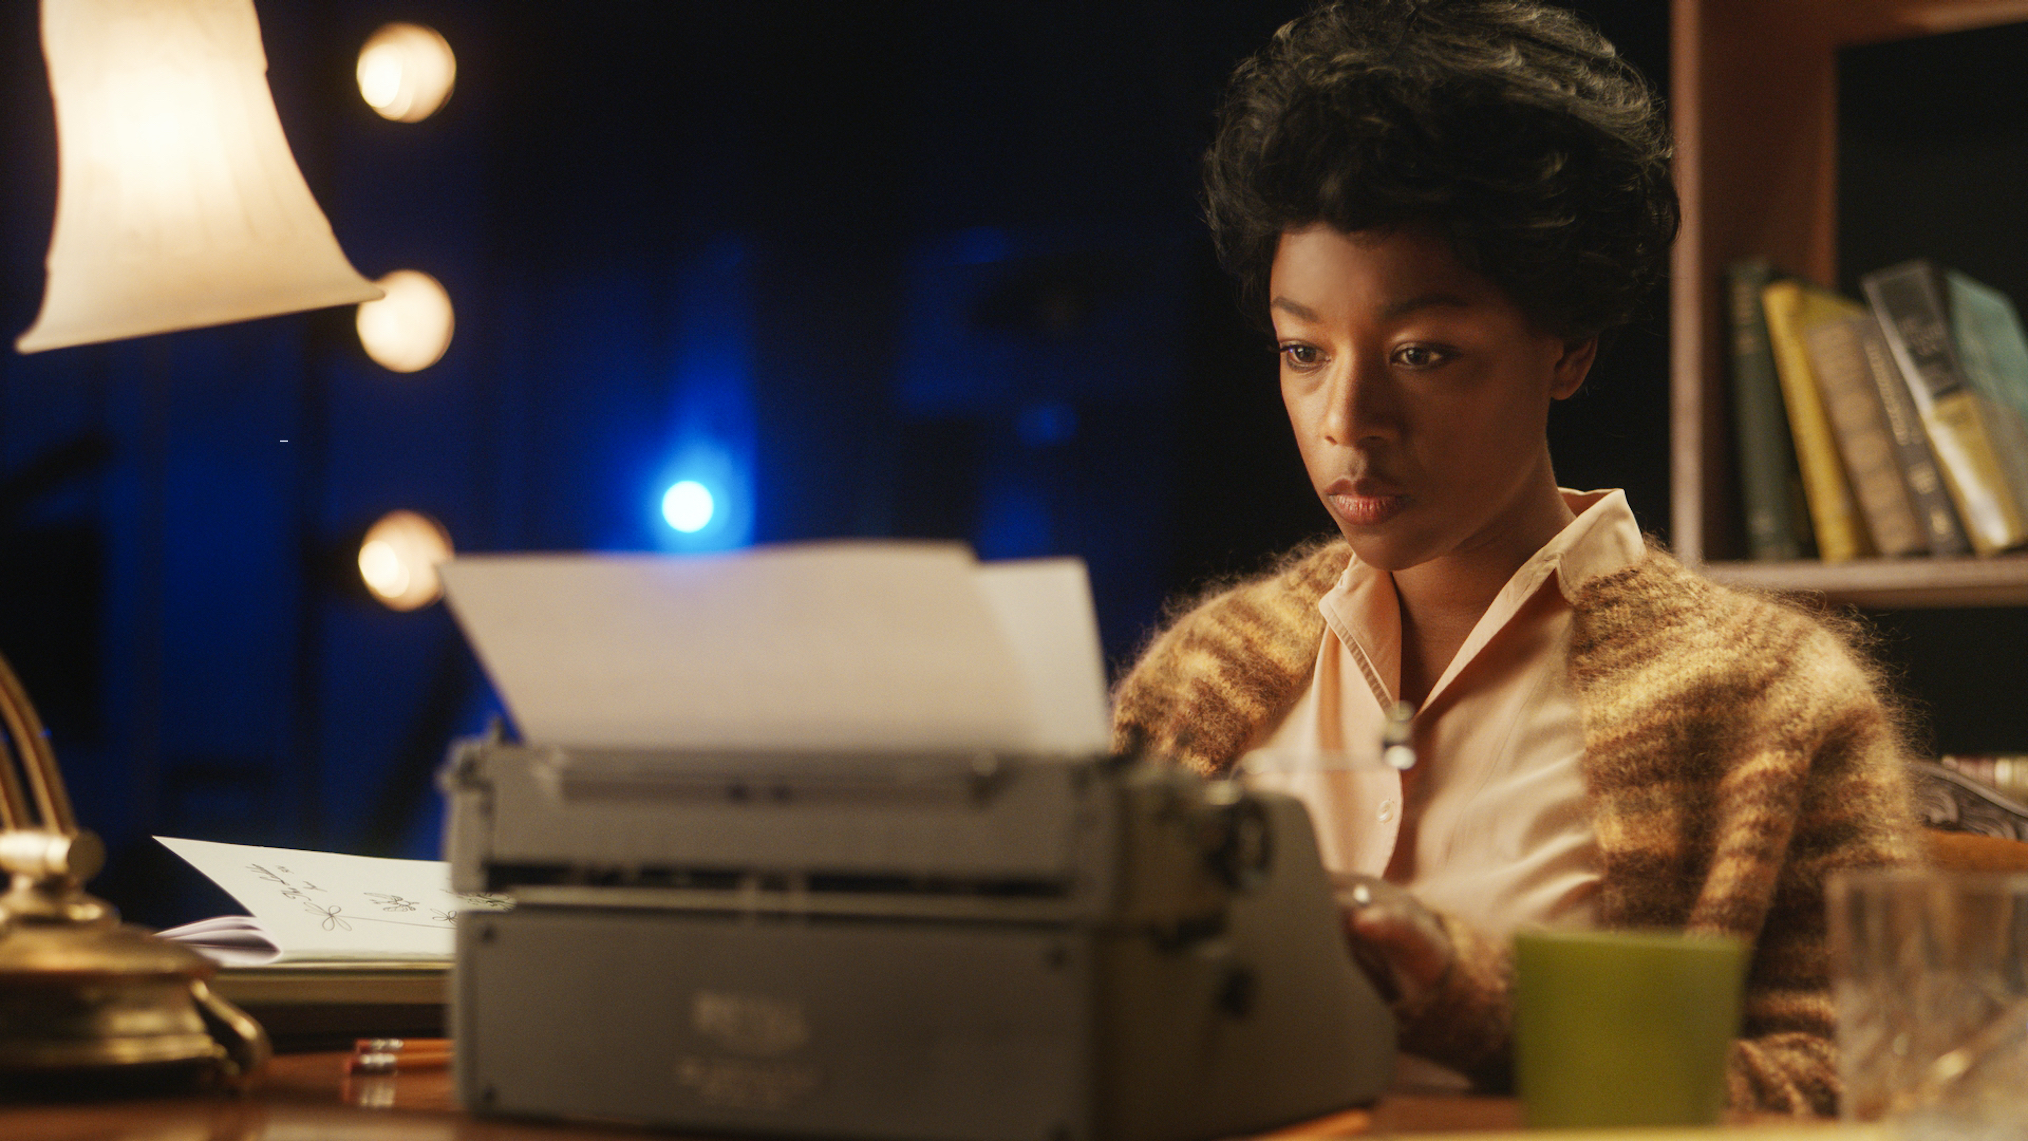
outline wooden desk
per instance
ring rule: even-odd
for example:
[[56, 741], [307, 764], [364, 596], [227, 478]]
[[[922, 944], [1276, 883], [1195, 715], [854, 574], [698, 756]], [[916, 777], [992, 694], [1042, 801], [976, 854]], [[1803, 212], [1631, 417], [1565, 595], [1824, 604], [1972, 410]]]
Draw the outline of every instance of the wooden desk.
[[[456, 1108], [448, 1070], [356, 1079], [344, 1074], [344, 1053], [308, 1053], [277, 1056], [253, 1090], [239, 1096], [219, 1094], [60, 1104], [0, 1102], [0, 1137], [10, 1141], [358, 1141], [614, 1141], [631, 1133], [614, 1126], [549, 1124], [474, 1118]], [[1519, 1107], [1510, 1099], [1423, 1096], [1388, 1099], [1371, 1111], [1351, 1111], [1269, 1136], [1278, 1141], [1378, 1133], [1507, 1129], [1519, 1126]]]

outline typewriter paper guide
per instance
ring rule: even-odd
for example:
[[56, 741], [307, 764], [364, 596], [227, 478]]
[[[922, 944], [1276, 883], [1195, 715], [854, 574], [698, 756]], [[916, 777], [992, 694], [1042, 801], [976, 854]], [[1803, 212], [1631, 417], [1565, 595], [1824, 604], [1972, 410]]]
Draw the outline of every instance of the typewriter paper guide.
[[461, 557], [442, 566], [449, 604], [527, 742], [603, 748], [873, 751], [968, 749], [1084, 754], [1105, 749], [1108, 731], [1101, 660], [1086, 574], [1076, 559], [979, 565], [963, 545], [845, 542], [764, 548], [724, 556], [501, 555]]

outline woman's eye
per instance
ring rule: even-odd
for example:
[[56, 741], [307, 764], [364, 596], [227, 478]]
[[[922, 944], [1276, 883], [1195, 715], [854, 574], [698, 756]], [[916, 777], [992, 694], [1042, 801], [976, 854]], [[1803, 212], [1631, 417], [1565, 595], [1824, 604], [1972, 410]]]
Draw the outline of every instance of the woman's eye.
[[1293, 367], [1300, 368], [1314, 367], [1321, 362], [1321, 354], [1315, 346], [1297, 343], [1281, 345], [1280, 351], [1286, 362]]
[[1393, 358], [1396, 363], [1411, 369], [1421, 369], [1435, 367], [1448, 359], [1449, 354], [1441, 349], [1423, 345], [1407, 345], [1396, 349]]

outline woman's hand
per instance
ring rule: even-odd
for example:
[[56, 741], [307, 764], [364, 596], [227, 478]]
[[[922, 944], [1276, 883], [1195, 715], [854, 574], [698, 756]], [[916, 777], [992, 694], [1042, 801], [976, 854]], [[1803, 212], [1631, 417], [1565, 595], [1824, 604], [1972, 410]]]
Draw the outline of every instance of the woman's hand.
[[1334, 893], [1344, 919], [1344, 929], [1351, 955], [1369, 977], [1385, 1000], [1396, 1006], [1415, 1006], [1440, 986], [1451, 967], [1455, 950], [1441, 919], [1404, 888], [1377, 877], [1346, 873], [1333, 873]]

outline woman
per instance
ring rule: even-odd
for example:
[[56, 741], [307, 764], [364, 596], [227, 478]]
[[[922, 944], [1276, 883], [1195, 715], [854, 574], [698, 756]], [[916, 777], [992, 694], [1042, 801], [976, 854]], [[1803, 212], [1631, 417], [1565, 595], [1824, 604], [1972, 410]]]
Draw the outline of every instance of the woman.
[[1277, 337], [1283, 398], [1310, 478], [1340, 535], [1293, 553], [1273, 573], [1210, 597], [1161, 633], [1115, 693], [1116, 746], [1221, 773], [1255, 747], [1318, 754], [1377, 739], [1397, 701], [1412, 707], [1419, 764], [1409, 772], [1317, 773], [1301, 788], [1341, 891], [1351, 952], [1395, 1005], [1403, 1047], [1497, 1089], [1508, 1074], [1509, 934], [1523, 924], [1665, 928], [1738, 935], [1755, 941], [1744, 1032], [1731, 1057], [1730, 1098], [1736, 1106], [1831, 1114], [1837, 1094], [1824, 945], [1823, 876], [1834, 867], [1902, 863], [1915, 858], [1901, 732], [1877, 678], [1822, 619], [1702, 580], [1644, 541], [1621, 493], [1559, 490], [1545, 439], [1549, 406], [1578, 391], [1606, 339], [1662, 273], [1678, 219], [1665, 128], [1646, 83], [1576, 17], [1523, 0], [1358, 0], [1323, 7], [1289, 25], [1237, 72], [1206, 167], [1208, 211], [1221, 256]]

